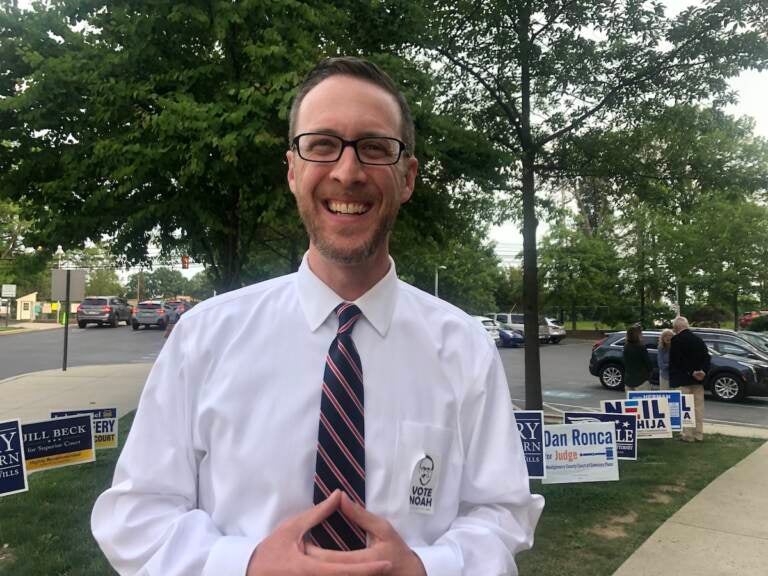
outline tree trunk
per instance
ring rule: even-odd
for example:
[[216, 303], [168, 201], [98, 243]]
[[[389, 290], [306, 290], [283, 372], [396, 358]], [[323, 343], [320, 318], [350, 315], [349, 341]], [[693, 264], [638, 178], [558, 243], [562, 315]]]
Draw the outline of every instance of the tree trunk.
[[536, 236], [537, 223], [535, 209], [534, 155], [529, 152], [524, 155], [522, 184], [523, 206], [523, 295], [525, 342], [525, 407], [529, 410], [540, 410], [542, 406], [542, 399], [539, 344], [538, 335], [538, 301], [537, 278], [538, 274]]
[[738, 289], [735, 289], [733, 295], [733, 303], [734, 325], [734, 331], [739, 331], [739, 322], [738, 299]]

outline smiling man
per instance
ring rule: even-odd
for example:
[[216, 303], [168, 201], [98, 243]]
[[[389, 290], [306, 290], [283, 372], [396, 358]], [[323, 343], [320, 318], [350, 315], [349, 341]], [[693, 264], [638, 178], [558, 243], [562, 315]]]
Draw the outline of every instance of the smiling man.
[[440, 576], [516, 574], [515, 553], [530, 547], [544, 500], [531, 494], [501, 360], [481, 325], [456, 308], [398, 280], [388, 243], [399, 209], [413, 194], [417, 170], [413, 123], [407, 103], [389, 77], [371, 63], [352, 57], [321, 61], [300, 86], [290, 115], [288, 182], [311, 242], [298, 272], [213, 298], [184, 314], [153, 367], [110, 489], [100, 496], [92, 515], [93, 533], [118, 573], [171, 576], [353, 575]]

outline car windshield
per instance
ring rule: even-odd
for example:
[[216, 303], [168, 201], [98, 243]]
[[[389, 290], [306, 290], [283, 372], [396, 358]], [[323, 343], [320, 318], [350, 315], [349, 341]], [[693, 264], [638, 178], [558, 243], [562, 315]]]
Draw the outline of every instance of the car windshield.
[[741, 333], [741, 337], [763, 352], [768, 353], [768, 340], [762, 337], [755, 334]]
[[107, 298], [87, 298], [83, 300], [82, 305], [87, 306], [102, 306], [107, 305]]

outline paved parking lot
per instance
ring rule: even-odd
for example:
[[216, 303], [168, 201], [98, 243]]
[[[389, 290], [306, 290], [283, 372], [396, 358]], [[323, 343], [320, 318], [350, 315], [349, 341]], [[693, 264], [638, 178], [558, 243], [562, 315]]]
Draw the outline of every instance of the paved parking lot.
[[[600, 400], [621, 398], [619, 393], [608, 390], [601, 386], [597, 378], [589, 374], [588, 367], [593, 341], [567, 339], [557, 345], [544, 345], [540, 348], [542, 372], [542, 393], [544, 402], [561, 410], [577, 407], [582, 408], [598, 409]], [[727, 404], [707, 397], [705, 419], [711, 422], [745, 424], [768, 428], [768, 398], [750, 398], [736, 404]], [[524, 382], [524, 349], [499, 349], [506, 372], [512, 397], [517, 405], [524, 406], [525, 393]]]

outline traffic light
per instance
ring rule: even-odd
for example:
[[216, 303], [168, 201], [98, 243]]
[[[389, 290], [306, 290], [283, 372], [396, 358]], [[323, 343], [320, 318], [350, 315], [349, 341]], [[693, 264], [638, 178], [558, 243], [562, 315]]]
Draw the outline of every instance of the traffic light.
[[181, 255], [181, 261], [182, 269], [188, 269], [189, 267], [189, 256], [185, 255]]

